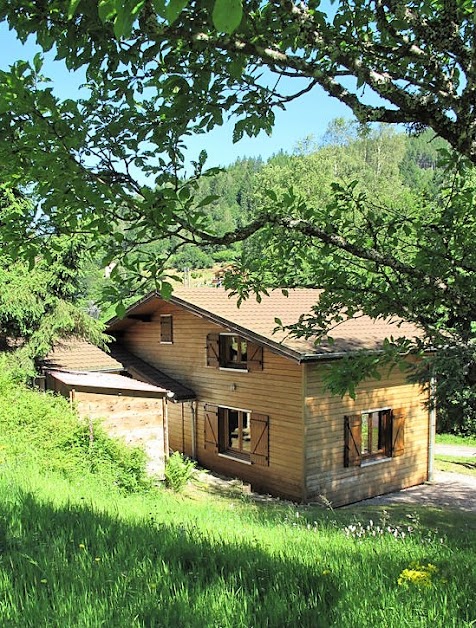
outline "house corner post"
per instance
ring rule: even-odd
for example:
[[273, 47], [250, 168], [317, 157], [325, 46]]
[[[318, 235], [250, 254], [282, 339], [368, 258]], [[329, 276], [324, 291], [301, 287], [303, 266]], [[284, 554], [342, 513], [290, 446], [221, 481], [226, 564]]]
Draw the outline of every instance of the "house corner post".
[[162, 417], [163, 423], [164, 455], [165, 462], [169, 456], [169, 446], [168, 423], [168, 404], [167, 400], [164, 396], [162, 399]]
[[434, 451], [436, 431], [436, 379], [433, 374], [430, 379], [429, 396], [429, 430], [428, 453], [428, 481], [434, 481]]

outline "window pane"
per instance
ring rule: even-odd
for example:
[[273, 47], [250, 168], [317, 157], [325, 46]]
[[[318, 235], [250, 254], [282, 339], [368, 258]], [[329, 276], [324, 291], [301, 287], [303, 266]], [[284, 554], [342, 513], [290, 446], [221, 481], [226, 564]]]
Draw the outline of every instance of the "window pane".
[[246, 340], [242, 340], [240, 341], [241, 347], [241, 362], [247, 362], [247, 344]]
[[164, 315], [160, 317], [161, 330], [160, 328], [161, 338], [161, 342], [172, 342], [172, 316]]
[[239, 449], [239, 420], [238, 411], [234, 410], [228, 410], [228, 425], [229, 447], [233, 449]]
[[361, 451], [362, 455], [370, 453], [369, 438], [369, 425], [370, 417], [368, 413], [364, 413], [362, 416], [362, 424], [361, 447]]
[[249, 413], [243, 412], [242, 415], [242, 422], [243, 427], [242, 432], [242, 450], [245, 452], [250, 452], [251, 448], [250, 443], [250, 417]]
[[229, 361], [234, 362], [238, 362], [238, 356], [239, 358], [238, 349], [238, 338], [234, 336], [233, 336], [229, 345], [229, 358], [228, 356]]
[[376, 412], [371, 414], [371, 428], [372, 432], [371, 441], [371, 453], [375, 453], [379, 450], [380, 434], [380, 425], [381, 421], [380, 420], [379, 413]]

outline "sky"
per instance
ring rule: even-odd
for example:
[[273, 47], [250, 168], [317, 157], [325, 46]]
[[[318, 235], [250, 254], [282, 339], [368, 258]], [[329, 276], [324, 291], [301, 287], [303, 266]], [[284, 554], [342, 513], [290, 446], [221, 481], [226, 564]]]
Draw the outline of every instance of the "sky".
[[[316, 88], [309, 93], [288, 104], [285, 111], [276, 110], [276, 121], [271, 138], [263, 132], [256, 138], [244, 137], [240, 142], [232, 144], [233, 123], [229, 122], [207, 134], [186, 139], [188, 151], [187, 156], [189, 160], [196, 160], [201, 150], [206, 150], [208, 156], [207, 167], [226, 166], [241, 157], [261, 157], [265, 160], [274, 154], [282, 150], [289, 153], [293, 151], [299, 141], [311, 136], [317, 141], [324, 133], [330, 121], [338, 117], [352, 118], [349, 108], [328, 96], [320, 88]], [[81, 72], [73, 73], [68, 72], [63, 63], [53, 61], [53, 54], [45, 55], [46, 61], [42, 72], [54, 81], [54, 91], [60, 97], [74, 98], [77, 94], [79, 86], [85, 77]], [[25, 46], [16, 39], [15, 33], [9, 31], [5, 23], [0, 23], [0, 70], [6, 70], [14, 62], [20, 59], [31, 60], [38, 50], [31, 38]]]

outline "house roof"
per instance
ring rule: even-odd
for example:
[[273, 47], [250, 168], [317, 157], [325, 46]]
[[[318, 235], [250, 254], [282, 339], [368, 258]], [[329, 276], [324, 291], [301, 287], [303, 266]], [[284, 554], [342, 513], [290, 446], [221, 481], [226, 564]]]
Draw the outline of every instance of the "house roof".
[[[51, 373], [56, 372], [55, 379], [59, 379], [58, 372], [80, 373], [94, 373], [94, 378], [100, 374], [117, 373], [127, 371], [133, 376], [134, 380], [123, 376], [116, 380], [117, 386], [122, 382], [124, 389], [131, 389], [126, 383], [136, 380], [159, 390], [169, 391], [168, 397], [174, 401], [194, 400], [197, 395], [190, 389], [146, 363], [113, 342], [108, 353], [82, 339], [72, 337], [58, 342], [53, 349], [42, 362], [44, 368]], [[81, 382], [87, 382], [88, 378], [82, 378]], [[102, 377], [100, 381], [107, 382]]]
[[62, 369], [74, 371], [117, 372], [124, 370], [122, 364], [115, 359], [109, 354], [83, 339], [73, 337], [69, 337], [58, 341], [48, 355], [42, 361], [43, 366], [48, 369]]
[[165, 397], [169, 392], [165, 389], [127, 377], [117, 374], [101, 372], [71, 371], [65, 371], [49, 370], [49, 375], [67, 385], [79, 388], [86, 388], [89, 390], [114, 390], [122, 393], [135, 392], [147, 393], [155, 397]]
[[192, 400], [196, 399], [196, 395], [194, 391], [168, 376], [161, 371], [150, 365], [128, 351], [117, 343], [112, 343], [110, 347], [111, 355], [118, 360], [129, 373], [135, 378], [148, 383], [165, 388], [169, 391], [169, 397], [172, 401], [177, 402]]
[[[344, 321], [331, 332], [333, 342], [314, 343], [315, 338], [294, 338], [287, 332], [275, 331], [277, 317], [285, 325], [296, 323], [302, 314], [308, 314], [318, 302], [321, 291], [316, 289], [290, 289], [286, 297], [281, 290], [270, 291], [269, 296], [263, 295], [260, 303], [253, 298], [246, 300], [238, 308], [236, 297], [230, 297], [223, 288], [203, 288], [176, 288], [169, 301], [195, 314], [237, 333], [249, 340], [262, 343], [277, 352], [300, 361], [311, 361], [341, 357], [358, 350], [377, 351], [381, 349], [385, 338], [392, 336], [419, 336], [419, 331], [416, 326], [396, 318], [374, 319], [364, 315]], [[124, 319], [114, 318], [108, 323], [108, 331], [113, 334], [122, 330], [133, 324], [137, 318], [151, 316], [159, 309], [163, 299], [154, 291], [127, 309]]]

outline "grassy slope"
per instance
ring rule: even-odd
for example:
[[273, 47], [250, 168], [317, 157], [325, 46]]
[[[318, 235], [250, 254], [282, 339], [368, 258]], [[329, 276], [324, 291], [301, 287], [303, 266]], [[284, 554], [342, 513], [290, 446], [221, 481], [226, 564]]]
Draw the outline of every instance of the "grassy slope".
[[[469, 626], [476, 617], [476, 518], [467, 514], [400, 507], [388, 512], [372, 507], [358, 507], [332, 512], [283, 504], [265, 505], [195, 491], [179, 496], [163, 490], [145, 488], [135, 467], [135, 482], [123, 484], [122, 471], [116, 472], [105, 443], [89, 457], [77, 473], [66, 462], [69, 448], [75, 456], [78, 440], [65, 438], [67, 430], [54, 409], [55, 429], [63, 435], [53, 447], [34, 435], [39, 401], [29, 396], [30, 416], [24, 394], [17, 394], [17, 406], [5, 412], [5, 388], [0, 401], [2, 448], [0, 456], [0, 617], [2, 626], [130, 627], [135, 626], [254, 626], [371, 627]], [[48, 425], [46, 404], [40, 424]], [[35, 456], [25, 455], [34, 441]], [[57, 403], [44, 396], [44, 404]], [[376, 526], [390, 529], [380, 534]], [[42, 455], [43, 444], [48, 450], [48, 456]], [[425, 566], [435, 564], [436, 572]], [[51, 464], [57, 457], [61, 465]]]

